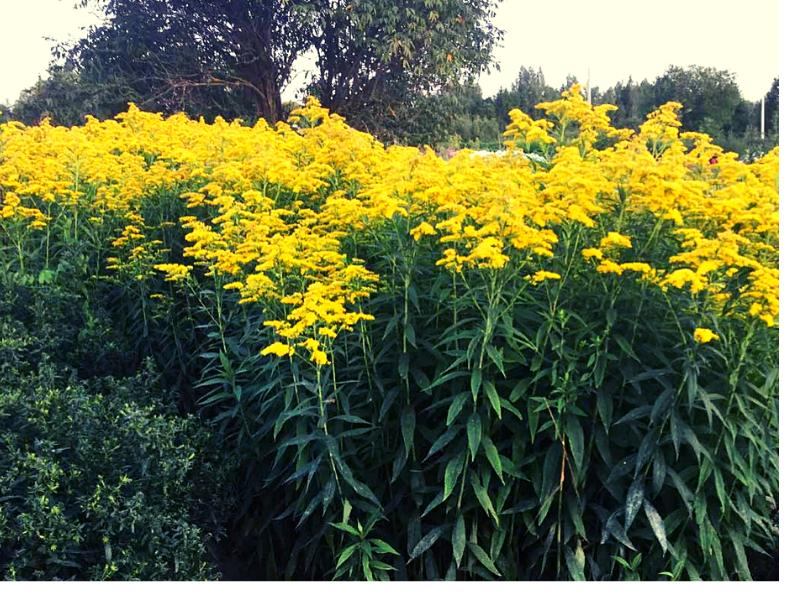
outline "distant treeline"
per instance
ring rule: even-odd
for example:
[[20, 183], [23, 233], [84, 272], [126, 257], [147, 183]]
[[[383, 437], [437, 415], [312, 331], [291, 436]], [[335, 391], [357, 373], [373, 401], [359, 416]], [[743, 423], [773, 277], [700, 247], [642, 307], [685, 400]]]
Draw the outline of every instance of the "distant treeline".
[[[618, 128], [636, 129], [655, 108], [668, 101], [679, 101], [682, 105], [681, 118], [684, 130], [706, 132], [725, 150], [739, 153], [744, 160], [766, 152], [778, 143], [779, 93], [779, 78], [774, 80], [765, 100], [765, 137], [761, 139], [761, 102], [751, 102], [743, 98], [733, 76], [726, 71], [694, 66], [683, 68], [674, 66], [651, 83], [646, 80], [638, 83], [629, 78], [627, 82], [620, 82], [603, 92], [597, 87], [592, 87], [592, 104], [614, 104], [619, 110], [609, 113], [612, 125]], [[509, 122], [508, 111], [518, 107], [535, 119], [542, 118], [545, 112], [534, 107], [539, 103], [558, 99], [562, 92], [578, 81], [572, 75], [558, 88], [548, 85], [541, 70], [523, 67], [510, 89], [502, 89], [492, 97], [484, 98], [478, 85], [467, 85], [453, 95], [452, 133], [448, 143], [484, 147], [498, 145], [500, 136]]]

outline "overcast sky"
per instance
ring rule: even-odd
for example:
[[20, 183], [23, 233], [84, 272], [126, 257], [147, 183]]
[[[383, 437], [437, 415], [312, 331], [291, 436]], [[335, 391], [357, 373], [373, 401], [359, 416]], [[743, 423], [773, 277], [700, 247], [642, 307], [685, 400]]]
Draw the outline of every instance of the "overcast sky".
[[[485, 97], [493, 95], [502, 87], [510, 88], [522, 66], [542, 69], [547, 83], [558, 88], [570, 73], [585, 83], [590, 72], [592, 86], [605, 90], [620, 81], [648, 79], [651, 83], [671, 65], [686, 67], [694, 64], [734, 72], [744, 99], [755, 101], [768, 91], [773, 79], [778, 76], [778, 0], [608, 0], [572, 0], [562, 3], [533, 0], [506, 0], [499, 5], [494, 23], [506, 32], [503, 46], [495, 51], [502, 71], [481, 76], [480, 83]], [[53, 43], [47, 37], [62, 41], [81, 36], [81, 27], [99, 22], [87, 9], [74, 9], [77, 0], [0, 0], [0, 20], [3, 24], [0, 39], [0, 102], [14, 102], [22, 90], [33, 85], [39, 76], [45, 77]], [[291, 99], [294, 90], [289, 88], [283, 96]], [[302, 83], [302, 76], [297, 76], [293, 88]]]

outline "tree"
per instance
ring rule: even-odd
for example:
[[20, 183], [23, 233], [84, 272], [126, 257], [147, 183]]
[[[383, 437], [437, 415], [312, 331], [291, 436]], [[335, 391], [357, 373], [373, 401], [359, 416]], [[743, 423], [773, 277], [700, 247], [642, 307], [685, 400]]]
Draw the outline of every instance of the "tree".
[[779, 127], [778, 128], [779, 110], [779, 79], [775, 78], [768, 93], [766, 94], [765, 103], [765, 129], [767, 134], [772, 135], [778, 135]]
[[332, 0], [318, 3], [315, 12], [315, 36], [312, 42], [317, 55], [318, 74], [309, 88], [318, 93], [322, 103], [335, 111], [350, 109], [370, 100], [375, 92], [390, 88], [393, 80], [402, 79], [410, 90], [430, 93], [489, 69], [494, 45], [503, 35], [490, 23], [497, 0]]
[[80, 6], [96, 5], [108, 18], [102, 26], [90, 28], [89, 35], [71, 47], [61, 46], [56, 48], [56, 58], [66, 57], [66, 66], [96, 81], [105, 83], [122, 82], [129, 88], [127, 96], [144, 104], [147, 108], [176, 112], [207, 96], [209, 88], [221, 88], [227, 95], [241, 93], [254, 104], [258, 113], [271, 121], [281, 118], [280, 92], [290, 76], [292, 66], [298, 55], [310, 47], [311, 25], [301, 11], [311, 3], [267, 0], [81, 0]]
[[735, 76], [728, 72], [706, 67], [691, 66], [687, 69], [671, 66], [665, 74], [658, 77], [654, 85], [654, 98], [656, 106], [671, 101], [677, 101], [683, 105], [681, 119], [685, 130], [706, 132], [715, 137], [721, 135], [725, 126], [732, 122], [736, 107], [742, 99], [738, 86], [735, 81]]
[[302, 54], [313, 50], [317, 55], [317, 72], [307, 91], [316, 93], [327, 108], [357, 117], [367, 109], [386, 105], [389, 114], [415, 94], [430, 94], [490, 66], [492, 49], [503, 34], [489, 23], [498, 0], [81, 0], [81, 6], [98, 5], [108, 20], [75, 45], [58, 47], [56, 56], [66, 58], [68, 67], [98, 80], [125, 80], [132, 98], [144, 103], [147, 109], [174, 112], [200, 106], [217, 91], [217, 102], [241, 104], [243, 98], [255, 106], [257, 113], [273, 123], [282, 117], [281, 92], [289, 81], [295, 61]]

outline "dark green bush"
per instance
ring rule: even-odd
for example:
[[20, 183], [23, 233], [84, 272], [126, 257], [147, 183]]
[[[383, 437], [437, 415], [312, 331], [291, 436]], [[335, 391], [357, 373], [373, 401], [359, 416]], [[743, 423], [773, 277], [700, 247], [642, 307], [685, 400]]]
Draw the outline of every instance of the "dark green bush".
[[35, 375], [18, 374], [5, 362], [5, 376], [0, 376], [0, 571], [3, 578], [15, 580], [112, 579], [173, 580], [217, 579], [221, 573], [210, 562], [207, 545], [223, 535], [225, 497], [222, 486], [224, 462], [216, 453], [213, 437], [200, 423], [197, 417], [180, 418], [160, 396], [157, 378], [151, 366], [135, 377], [120, 379], [105, 378], [86, 382], [60, 375], [54, 366], [44, 361]]

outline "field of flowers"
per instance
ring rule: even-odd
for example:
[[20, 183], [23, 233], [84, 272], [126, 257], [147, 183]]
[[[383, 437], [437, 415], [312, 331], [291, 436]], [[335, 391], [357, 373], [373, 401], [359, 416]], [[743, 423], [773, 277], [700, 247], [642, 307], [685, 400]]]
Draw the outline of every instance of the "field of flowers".
[[680, 132], [676, 103], [665, 104], [636, 132], [609, 126], [609, 105], [589, 106], [576, 85], [558, 101], [542, 104], [549, 117], [536, 121], [515, 109], [504, 156], [482, 156], [465, 149], [445, 161], [428, 148], [386, 147], [310, 99], [279, 125], [190, 121], [131, 109], [109, 122], [89, 118], [83, 127], [0, 125], [0, 276], [4, 286], [79, 286], [88, 302], [105, 302], [115, 317], [113, 327], [156, 361], [166, 380], [182, 393], [182, 411], [199, 412], [219, 430], [238, 466], [229, 534], [261, 577], [315, 579], [750, 579], [752, 568], [777, 552], [777, 529], [771, 517], [778, 500], [778, 325], [779, 321], [778, 148], [751, 165], [739, 162], [702, 133]]

